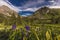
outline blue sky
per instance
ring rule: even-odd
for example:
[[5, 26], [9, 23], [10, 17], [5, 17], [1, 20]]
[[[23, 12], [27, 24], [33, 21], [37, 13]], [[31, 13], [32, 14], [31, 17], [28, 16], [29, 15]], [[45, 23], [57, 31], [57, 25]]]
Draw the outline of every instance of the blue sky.
[[23, 9], [28, 8], [36, 8], [47, 5], [59, 5], [60, 0], [59, 2], [59, 0], [8, 0], [11, 4], [17, 7], [19, 7]]
[[19, 7], [26, 3], [28, 0], [7, 0], [15, 6], [18, 6]]
[[[60, 0], [0, 0], [0, 7], [1, 5], [5, 5], [7, 6], [13, 10], [17, 12], [21, 12], [25, 14], [25, 13], [29, 13], [30, 14], [30, 12], [34, 12], [39, 9], [40, 7], [43, 7], [43, 6], [49, 6], [50, 7], [51, 6], [51, 8], [54, 8], [54, 7], [57, 8], [58, 7], [60, 8]], [[29, 11], [31, 11], [29, 12]], [[23, 11], [24, 11], [24, 12]], [[26, 11], [26, 12], [25, 11]], [[27, 12], [28, 11], [28, 12]], [[25, 12], [25, 13], [24, 13]]]

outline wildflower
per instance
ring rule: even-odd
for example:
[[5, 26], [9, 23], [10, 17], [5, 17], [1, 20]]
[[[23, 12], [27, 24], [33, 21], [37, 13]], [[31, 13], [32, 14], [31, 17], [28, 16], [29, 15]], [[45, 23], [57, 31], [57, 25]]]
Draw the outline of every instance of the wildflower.
[[14, 25], [16, 24], [12, 25], [12, 29], [16, 29], [16, 25]]
[[29, 31], [30, 29], [30, 27], [29, 26], [25, 26], [26, 30]]
[[25, 34], [27, 38], [29, 37], [30, 33], [30, 26], [25, 25], [27, 26], [25, 26], [26, 32], [26, 34]]

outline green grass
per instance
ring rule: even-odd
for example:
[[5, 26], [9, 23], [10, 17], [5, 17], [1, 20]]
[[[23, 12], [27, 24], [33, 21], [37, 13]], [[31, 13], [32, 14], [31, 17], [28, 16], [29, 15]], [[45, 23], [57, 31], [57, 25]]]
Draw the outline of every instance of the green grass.
[[[27, 32], [25, 28], [24, 29], [24, 25], [17, 25], [17, 28], [15, 30], [11, 30], [11, 27], [13, 26], [9, 26], [1, 25], [0, 24], [1, 28], [4, 28], [4, 29], [1, 29], [0, 32], [0, 39], [3, 40], [22, 40], [22, 36], [23, 38], [23, 40], [57, 40], [55, 39], [60, 40], [59, 38], [60, 38], [59, 34], [60, 36], [60, 24], [37, 24], [35, 25], [29, 25], [30, 27], [30, 32]], [[24, 34], [24, 35], [23, 37], [21, 32], [25, 33]], [[26, 34], [29, 33], [28, 37], [27, 38]], [[19, 29], [22, 28], [22, 30]], [[6, 27], [7, 27], [6, 29], [5, 26]], [[7, 28], [8, 28], [9, 28], [8, 30]]]

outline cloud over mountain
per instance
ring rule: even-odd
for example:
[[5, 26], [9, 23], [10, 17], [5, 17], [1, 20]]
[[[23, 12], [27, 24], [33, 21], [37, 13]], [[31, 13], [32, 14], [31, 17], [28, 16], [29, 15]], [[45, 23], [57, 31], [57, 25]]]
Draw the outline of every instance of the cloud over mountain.
[[[19, 11], [30, 9], [32, 10], [40, 7], [43, 6], [47, 6], [45, 5], [50, 6], [60, 6], [60, 0], [0, 0], [0, 5], [6, 5], [12, 9], [16, 11], [17, 11], [21, 10]], [[36, 10], [34, 10], [34, 11], [35, 11]]]
[[33, 11], [33, 12], [37, 10], [41, 7], [44, 6], [49, 6], [50, 8], [54, 8], [55, 7], [56, 8], [60, 8], [60, 0], [0, 0], [0, 6], [3, 5], [5, 5], [14, 10], [17, 12], [22, 11]]
[[18, 8], [14, 6], [10, 3], [9, 2], [8, 0], [0, 0], [0, 6], [5, 5], [12, 9], [13, 11], [14, 9], [17, 13], [20, 9], [18, 9]]

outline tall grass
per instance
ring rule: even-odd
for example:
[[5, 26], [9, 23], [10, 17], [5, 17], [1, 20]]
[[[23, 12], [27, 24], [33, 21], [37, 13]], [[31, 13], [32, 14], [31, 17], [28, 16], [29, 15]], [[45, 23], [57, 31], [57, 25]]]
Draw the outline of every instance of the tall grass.
[[[5, 28], [4, 30], [0, 30], [0, 40], [60, 40], [60, 27], [56, 27], [43, 25], [37, 26], [33, 27], [35, 26], [30, 27], [30, 25], [27, 27], [31, 28], [28, 30], [24, 27], [25, 28], [20, 28], [16, 29], [16, 28], [12, 30], [13, 29], [7, 29]], [[47, 23], [47, 25], [48, 25], [48, 24]], [[22, 27], [23, 27], [23, 26], [22, 25]]]

